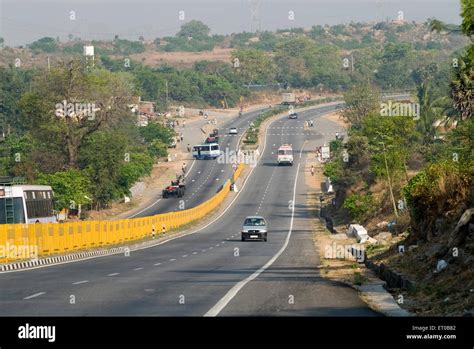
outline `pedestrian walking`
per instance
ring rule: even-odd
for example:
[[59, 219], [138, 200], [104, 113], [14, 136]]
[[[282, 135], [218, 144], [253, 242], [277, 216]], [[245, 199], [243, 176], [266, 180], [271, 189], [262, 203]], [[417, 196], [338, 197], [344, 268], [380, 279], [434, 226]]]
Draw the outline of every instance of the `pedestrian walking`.
[[183, 129], [185, 126], [185, 120], [183, 120], [182, 125]]
[[182, 171], [184, 175], [186, 172], [186, 164], [184, 161], [182, 165]]
[[314, 166], [315, 165], [311, 165], [311, 175], [314, 176], [315, 169]]
[[183, 141], [184, 137], [183, 132], [182, 134], [181, 132], [180, 137], [181, 143]]
[[187, 144], [187, 149], [188, 153], [192, 151], [191, 150], [190, 144]]

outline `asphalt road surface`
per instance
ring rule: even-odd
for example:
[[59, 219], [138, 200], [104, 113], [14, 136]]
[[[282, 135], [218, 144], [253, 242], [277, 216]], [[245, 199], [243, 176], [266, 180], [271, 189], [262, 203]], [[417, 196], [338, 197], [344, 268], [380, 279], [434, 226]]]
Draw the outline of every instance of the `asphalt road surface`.
[[[0, 315], [95, 315], [236, 316], [378, 316], [358, 296], [356, 291], [347, 286], [322, 278], [317, 267], [320, 263], [310, 229], [303, 169], [307, 154], [306, 145], [330, 140], [341, 127], [319, 118], [322, 113], [330, 111], [335, 107], [321, 107], [299, 114], [299, 120], [279, 119], [267, 129], [266, 145], [260, 160], [231, 206], [219, 219], [199, 232], [150, 248], [131, 252], [130, 256], [116, 255], [25, 271], [0, 274]], [[240, 231], [245, 215], [264, 215], [269, 227], [268, 242], [241, 242]], [[283, 143], [292, 143], [295, 154], [294, 166], [276, 167], [276, 150]], [[192, 171], [210, 171], [215, 162], [207, 160]], [[315, 124], [311, 131], [304, 130], [303, 121], [312, 118]]]
[[[217, 193], [222, 185], [231, 177], [232, 169], [232, 164], [220, 163], [214, 160], [196, 160], [188, 169], [186, 176], [186, 192], [184, 197], [180, 198], [171, 197], [166, 199], [161, 199], [160, 195], [152, 205], [150, 205], [133, 213], [128, 217], [132, 218], [150, 216], [157, 214], [192, 208], [207, 200]], [[269, 109], [265, 108], [259, 110], [243, 114], [241, 117], [235, 118], [215, 127], [219, 129], [219, 144], [222, 151], [229, 150], [235, 150], [238, 144], [238, 141], [245, 132], [251, 121], [255, 120], [261, 113]], [[201, 139], [194, 136], [202, 131], [194, 132], [192, 139], [186, 135], [184, 144], [190, 143], [191, 147], [196, 144], [203, 143], [207, 135], [201, 134]], [[184, 129], [179, 125], [178, 132], [186, 132], [190, 127], [199, 128], [195, 122], [192, 126], [188, 124]], [[229, 129], [236, 126], [238, 133], [237, 135], [229, 135]]]

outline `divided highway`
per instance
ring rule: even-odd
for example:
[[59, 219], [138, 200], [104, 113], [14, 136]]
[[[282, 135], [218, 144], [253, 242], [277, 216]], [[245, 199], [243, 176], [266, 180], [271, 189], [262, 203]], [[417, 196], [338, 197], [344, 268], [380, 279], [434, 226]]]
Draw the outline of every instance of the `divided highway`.
[[[207, 200], [217, 193], [223, 183], [231, 177], [232, 169], [231, 164], [221, 164], [216, 161], [210, 160], [202, 160], [200, 161], [195, 161], [186, 174], [186, 195], [182, 198], [172, 198], [162, 199], [158, 198], [154, 204], [149, 206], [130, 215], [129, 218], [135, 218], [155, 215], [156, 214], [182, 210], [179, 206], [181, 200], [184, 200], [185, 206], [184, 208], [188, 209], [196, 206]], [[264, 108], [244, 114], [241, 117], [230, 120], [221, 125], [215, 127], [219, 129], [219, 145], [223, 151], [227, 148], [230, 150], [235, 150], [241, 137], [249, 125], [251, 121], [255, 120], [260, 114], [270, 109]], [[229, 128], [237, 127], [238, 135], [229, 135]], [[202, 134], [202, 143], [207, 135]], [[188, 127], [197, 127], [189, 125]]]
[[[317, 267], [320, 263], [314, 244], [309, 222], [310, 208], [307, 204], [303, 169], [309, 147], [329, 141], [340, 128], [335, 124], [318, 117], [332, 110], [336, 106], [316, 108], [299, 114], [299, 120], [280, 119], [271, 124], [267, 131], [266, 145], [259, 162], [230, 207], [219, 219], [197, 233], [173, 240], [154, 247], [132, 252], [128, 257], [121, 254], [26, 271], [0, 274], [0, 315], [138, 315], [188, 316], [277, 315], [312, 316], [378, 316], [358, 296], [356, 291], [347, 286], [329, 281], [320, 276]], [[240, 242], [240, 230], [245, 216], [257, 214], [265, 216], [269, 227], [268, 242]], [[276, 151], [282, 143], [292, 143], [295, 154], [293, 167], [276, 167]], [[209, 171], [215, 161], [198, 161], [193, 170]], [[310, 130], [303, 130], [304, 120], [312, 118], [316, 125]]]

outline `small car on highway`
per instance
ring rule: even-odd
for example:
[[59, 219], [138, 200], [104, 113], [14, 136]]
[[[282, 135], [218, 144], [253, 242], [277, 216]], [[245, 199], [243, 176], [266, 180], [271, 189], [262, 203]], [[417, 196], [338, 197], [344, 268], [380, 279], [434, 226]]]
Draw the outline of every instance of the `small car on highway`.
[[236, 135], [238, 133], [237, 128], [233, 127], [231, 127], [229, 131], [229, 134], [234, 135]]
[[298, 114], [294, 112], [289, 115], [289, 119], [296, 119], [298, 118]]
[[267, 241], [267, 225], [265, 219], [261, 216], [246, 216], [242, 229], [241, 234], [241, 241], [252, 240], [258, 240]]

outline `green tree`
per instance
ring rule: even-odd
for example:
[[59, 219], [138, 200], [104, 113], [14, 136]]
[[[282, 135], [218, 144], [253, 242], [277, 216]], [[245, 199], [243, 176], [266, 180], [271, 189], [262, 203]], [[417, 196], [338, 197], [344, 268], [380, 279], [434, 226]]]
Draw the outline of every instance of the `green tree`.
[[193, 39], [200, 40], [204, 39], [208, 37], [210, 32], [210, 28], [202, 22], [197, 20], [190, 20], [192, 21], [186, 23], [182, 25], [180, 30], [177, 34], [178, 37], [188, 38], [189, 37]]
[[89, 179], [82, 171], [75, 169], [70, 169], [65, 171], [48, 174], [40, 174], [36, 183], [51, 186], [54, 192], [54, 201], [55, 209], [59, 211], [66, 209], [78, 209], [80, 205], [86, 204], [90, 202], [92, 196], [89, 190], [91, 186], [91, 183]]
[[381, 107], [381, 94], [378, 90], [367, 84], [355, 86], [345, 93], [344, 94], [345, 107], [342, 110], [340, 114], [343, 119], [350, 124], [352, 128], [357, 129], [361, 128], [364, 118], [371, 114], [380, 113]]
[[126, 160], [130, 160], [130, 154], [126, 152], [126, 139], [111, 132], [99, 131], [88, 136], [78, 155], [78, 163], [92, 184], [90, 190], [93, 197], [96, 208], [100, 208], [105, 206], [111, 201], [117, 199], [127, 191], [119, 185], [119, 180], [122, 173], [122, 167]]
[[274, 81], [275, 77], [275, 69], [272, 60], [262, 51], [255, 49], [237, 49], [232, 52], [233, 61], [238, 60], [238, 66], [235, 67], [237, 73], [246, 84], [265, 84]]
[[34, 84], [31, 92], [25, 93], [22, 97], [20, 103], [24, 119], [28, 121], [33, 138], [40, 140], [44, 143], [51, 141], [61, 143], [68, 154], [68, 167], [75, 167], [77, 162], [77, 152], [85, 137], [104, 127], [109, 127], [123, 118], [131, 116], [128, 106], [134, 93], [134, 86], [131, 77], [126, 73], [112, 73], [99, 69], [88, 72], [80, 61], [72, 61], [50, 71], [52, 72], [40, 74]]
[[55, 52], [58, 50], [58, 46], [56, 41], [54, 38], [50, 37], [44, 37], [30, 44], [28, 47], [34, 51], [40, 51], [50, 53]]

